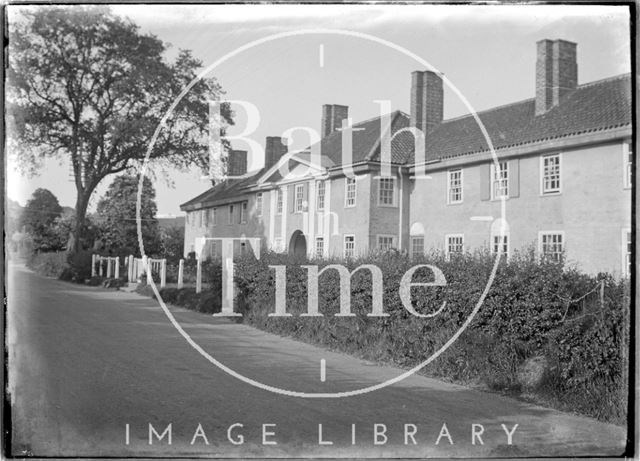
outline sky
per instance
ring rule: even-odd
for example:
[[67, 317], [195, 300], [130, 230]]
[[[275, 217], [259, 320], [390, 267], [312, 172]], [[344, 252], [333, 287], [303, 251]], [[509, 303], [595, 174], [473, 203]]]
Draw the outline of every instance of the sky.
[[[205, 69], [231, 53], [224, 62], [209, 71], [206, 77], [215, 77], [224, 89], [226, 98], [251, 102], [259, 109], [260, 123], [250, 137], [264, 146], [265, 136], [279, 136], [292, 127], [309, 127], [319, 131], [322, 104], [346, 104], [354, 123], [380, 115], [379, 100], [389, 100], [393, 109], [408, 112], [411, 71], [427, 69], [410, 54], [418, 56], [445, 75], [451, 86], [445, 86], [444, 115], [446, 119], [534, 97], [535, 86], [536, 40], [561, 38], [578, 43], [578, 84], [630, 72], [630, 22], [628, 8], [623, 6], [555, 5], [257, 5], [119, 5], [111, 6], [116, 14], [130, 18], [146, 34], [153, 34], [169, 45], [165, 58], [172, 61], [180, 49], [191, 49]], [[7, 196], [24, 205], [36, 188], [43, 187], [52, 191], [64, 206], [74, 206], [75, 192], [67, 159], [46, 160], [39, 175], [27, 178], [17, 170], [9, 152], [7, 170]], [[170, 182], [161, 176], [155, 179], [158, 215], [180, 215], [179, 205], [207, 189], [210, 184], [196, 168], [187, 172], [169, 172]], [[230, 135], [239, 134], [245, 127], [246, 118], [241, 107], [235, 106], [236, 126], [229, 131]], [[310, 142], [306, 134], [298, 130], [289, 149], [302, 148]], [[90, 209], [94, 208], [112, 178], [107, 178], [93, 194]], [[261, 166], [263, 158], [250, 159], [250, 169]], [[234, 140], [233, 148], [248, 149], [242, 140]], [[20, 7], [10, 5], [10, 19]]]

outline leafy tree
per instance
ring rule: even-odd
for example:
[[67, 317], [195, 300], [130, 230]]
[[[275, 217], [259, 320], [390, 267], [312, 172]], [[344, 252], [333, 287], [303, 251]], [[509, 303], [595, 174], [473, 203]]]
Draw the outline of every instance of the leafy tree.
[[161, 248], [160, 252], [163, 258], [166, 258], [169, 262], [174, 263], [178, 262], [183, 257], [184, 241], [184, 226], [169, 226], [171, 227], [161, 228], [160, 233], [160, 240]]
[[41, 188], [36, 189], [27, 203], [22, 215], [22, 224], [25, 228], [27, 233], [32, 237], [35, 249], [42, 251], [52, 251], [59, 250], [62, 245], [59, 235], [55, 226], [55, 222], [61, 215], [62, 209], [55, 195], [47, 189]]
[[[168, 63], [163, 56], [167, 46], [154, 36], [142, 34], [136, 25], [115, 15], [105, 6], [41, 6], [22, 9], [9, 34], [8, 101], [8, 145], [26, 172], [35, 173], [45, 157], [66, 158], [72, 166], [77, 194], [75, 234], [81, 237], [87, 208], [92, 192], [105, 177], [140, 165], [159, 124], [180, 93], [196, 76], [201, 64], [189, 51], [181, 50], [174, 63]], [[175, 108], [171, 116], [164, 120], [150, 157], [156, 166], [183, 169], [195, 165], [206, 171], [208, 167], [208, 100], [219, 100], [222, 91], [216, 79], [199, 79]], [[226, 104], [222, 106], [222, 123], [231, 125], [231, 110]], [[81, 238], [74, 238], [75, 251], [79, 251]]]
[[[106, 250], [111, 253], [124, 255], [133, 254], [140, 255], [137, 226], [136, 207], [139, 178], [133, 176], [123, 175], [115, 178], [104, 195], [97, 204], [97, 214], [99, 218], [100, 236]], [[160, 249], [160, 235], [158, 223], [156, 217], [157, 207], [155, 201], [155, 190], [149, 178], [145, 177], [143, 181], [140, 216], [142, 236], [145, 252], [149, 255], [156, 255]]]

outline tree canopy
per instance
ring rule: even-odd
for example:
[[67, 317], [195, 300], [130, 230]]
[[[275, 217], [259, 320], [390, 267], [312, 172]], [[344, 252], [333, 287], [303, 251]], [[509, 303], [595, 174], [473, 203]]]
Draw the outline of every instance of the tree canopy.
[[[137, 193], [139, 182], [139, 177], [124, 175], [115, 178], [102, 198], [98, 202], [96, 211], [99, 221], [100, 237], [105, 246], [105, 250], [112, 253], [125, 255], [134, 254], [140, 256], [136, 212]], [[155, 200], [155, 190], [150, 179], [145, 177], [143, 181], [140, 215], [142, 236], [145, 253], [149, 255], [154, 255], [160, 251], [160, 235], [158, 223], [156, 218], [157, 206]]]
[[[66, 158], [72, 167], [77, 195], [75, 233], [81, 234], [89, 200], [96, 187], [105, 177], [140, 165], [158, 125], [180, 93], [196, 76], [201, 64], [189, 51], [181, 50], [174, 62], [170, 63], [165, 59], [166, 44], [153, 35], [143, 34], [136, 25], [115, 15], [105, 6], [75, 6], [41, 6], [22, 9], [20, 19], [10, 24], [9, 38], [8, 95], [8, 146], [26, 172], [36, 172], [43, 158], [50, 157]], [[208, 171], [208, 100], [219, 100], [223, 90], [214, 78], [199, 79], [167, 119], [150, 155], [151, 160], [165, 167], [185, 169], [194, 165]], [[230, 108], [222, 105], [223, 123], [232, 124]]]
[[62, 208], [59, 203], [57, 198], [49, 189], [37, 188], [28, 201], [22, 213], [21, 221], [26, 231], [33, 239], [34, 248], [40, 251], [52, 251], [59, 250], [64, 243], [60, 238], [56, 224], [57, 220], [62, 215]]

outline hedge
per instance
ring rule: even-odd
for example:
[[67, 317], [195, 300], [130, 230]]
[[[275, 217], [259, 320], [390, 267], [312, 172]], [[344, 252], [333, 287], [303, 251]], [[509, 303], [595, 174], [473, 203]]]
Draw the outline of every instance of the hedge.
[[[612, 422], [625, 422], [627, 406], [628, 332], [630, 303], [628, 281], [618, 281], [607, 275], [589, 276], [561, 263], [539, 261], [532, 250], [514, 255], [509, 261], [501, 261], [488, 294], [476, 317], [458, 340], [424, 370], [426, 374], [464, 383], [481, 383], [492, 389], [518, 394], [525, 391], [538, 401]], [[409, 367], [419, 364], [442, 346], [457, 331], [473, 309], [486, 285], [495, 261], [493, 256], [485, 253], [465, 254], [448, 261], [440, 254], [431, 254], [417, 261], [396, 253], [376, 255], [351, 261], [292, 261], [289, 256], [266, 252], [259, 261], [249, 256], [236, 261], [235, 281], [238, 287], [238, 301], [236, 309], [244, 314], [244, 321], [261, 329], [356, 355], [367, 359]], [[316, 264], [321, 268], [331, 263], [343, 263], [350, 271], [362, 264], [376, 264], [383, 272], [383, 305], [388, 317], [366, 317], [371, 310], [371, 277], [366, 269], [357, 271], [351, 279], [351, 310], [356, 317], [336, 317], [340, 302], [338, 273], [330, 269], [319, 277], [319, 309], [324, 317], [299, 317], [307, 308], [307, 271], [301, 265]], [[414, 317], [402, 305], [398, 291], [400, 279], [407, 270], [416, 264], [432, 264], [442, 271], [448, 281], [445, 287], [415, 287], [411, 289], [413, 305], [419, 313], [434, 312], [446, 299], [447, 305], [440, 314], [430, 319]], [[268, 265], [286, 265], [286, 308], [293, 317], [268, 317], [275, 310], [275, 272]], [[533, 389], [525, 389], [517, 373], [530, 358], [539, 358], [544, 365], [544, 375]], [[433, 281], [433, 276], [428, 269], [418, 269], [412, 281]], [[600, 300], [600, 287], [604, 287], [604, 298]]]

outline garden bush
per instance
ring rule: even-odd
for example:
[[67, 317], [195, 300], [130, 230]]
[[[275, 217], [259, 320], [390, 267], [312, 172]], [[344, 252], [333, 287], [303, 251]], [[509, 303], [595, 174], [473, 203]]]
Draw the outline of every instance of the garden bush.
[[[244, 322], [266, 330], [381, 362], [391, 362], [403, 367], [414, 367], [440, 349], [464, 323], [480, 298], [495, 263], [494, 256], [480, 252], [447, 259], [437, 252], [415, 261], [397, 253], [378, 254], [351, 261], [293, 261], [288, 256], [266, 252], [260, 260], [247, 256], [236, 261], [235, 281], [238, 287], [237, 311], [244, 313]], [[626, 418], [629, 306], [628, 282], [615, 280], [607, 275], [589, 276], [561, 263], [540, 261], [530, 249], [499, 263], [494, 280], [478, 313], [456, 342], [423, 370], [427, 374], [459, 382], [482, 384], [492, 389], [517, 393], [523, 391], [518, 372], [528, 358], [542, 357], [548, 366], [539, 385], [527, 392], [549, 404], [613, 422], [622, 422]], [[302, 264], [317, 264], [322, 267], [332, 263], [343, 263], [350, 271], [362, 264], [374, 264], [383, 271], [383, 305], [388, 317], [370, 317], [372, 278], [367, 270], [356, 271], [351, 281], [351, 317], [335, 317], [340, 309], [340, 286], [337, 271], [331, 269], [319, 277], [318, 305], [323, 317], [299, 317], [307, 308], [307, 271]], [[412, 302], [418, 313], [434, 313], [445, 300], [446, 305], [440, 314], [431, 318], [418, 318], [403, 308], [398, 289], [401, 277], [416, 264], [431, 264], [441, 269], [448, 283], [442, 287], [415, 287], [411, 288]], [[268, 317], [275, 309], [275, 272], [269, 265], [286, 265], [286, 308], [291, 317]], [[424, 268], [414, 274], [413, 283], [433, 281], [432, 272]], [[600, 300], [600, 286], [606, 295]]]
[[60, 277], [68, 267], [67, 258], [67, 254], [64, 252], [39, 252], [30, 254], [26, 261], [26, 265], [35, 272], [41, 275], [49, 277]]

